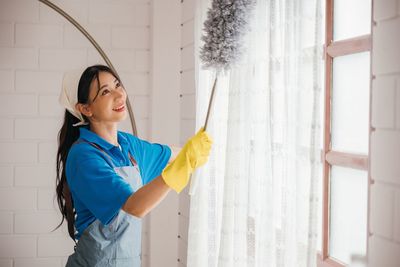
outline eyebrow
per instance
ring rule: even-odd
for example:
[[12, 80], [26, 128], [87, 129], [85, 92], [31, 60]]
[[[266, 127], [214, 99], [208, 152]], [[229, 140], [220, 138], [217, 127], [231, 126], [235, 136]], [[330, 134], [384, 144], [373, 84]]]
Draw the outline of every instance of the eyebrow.
[[[105, 84], [101, 86], [99, 90], [99, 91], [108, 86], [108, 84]], [[114, 83], [118, 81], [118, 79], [116, 79], [115, 78]]]

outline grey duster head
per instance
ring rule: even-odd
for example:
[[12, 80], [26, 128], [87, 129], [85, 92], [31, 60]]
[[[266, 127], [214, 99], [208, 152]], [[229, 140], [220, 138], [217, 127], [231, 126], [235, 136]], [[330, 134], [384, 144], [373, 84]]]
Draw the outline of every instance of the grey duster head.
[[200, 50], [200, 58], [202, 61], [205, 68], [214, 69], [218, 72], [222, 70], [230, 69], [232, 65], [239, 59], [242, 53], [242, 37], [247, 31], [252, 9], [255, 5], [256, 0], [212, 0], [212, 6], [207, 13], [207, 18], [204, 24], [204, 34], [201, 39], [204, 41], [204, 45]]

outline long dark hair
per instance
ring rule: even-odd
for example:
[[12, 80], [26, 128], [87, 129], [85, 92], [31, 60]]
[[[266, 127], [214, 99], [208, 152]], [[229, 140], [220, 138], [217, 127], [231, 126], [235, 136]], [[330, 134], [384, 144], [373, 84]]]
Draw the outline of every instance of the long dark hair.
[[[75, 127], [72, 125], [80, 121], [70, 113], [66, 109], [63, 124], [58, 134], [58, 146], [56, 166], [56, 195], [59, 208], [62, 214], [62, 219], [60, 223], [55, 229], [59, 228], [63, 223], [65, 219], [68, 224], [68, 231], [71, 238], [75, 241], [75, 225], [74, 227], [76, 213], [74, 207], [72, 198], [67, 181], [65, 169], [67, 157], [70, 150], [73, 144], [79, 137], [79, 127]], [[84, 104], [88, 103], [89, 97], [90, 85], [93, 80], [96, 79], [98, 84], [98, 90], [94, 99], [96, 98], [99, 92], [99, 72], [107, 72], [111, 74], [121, 82], [118, 76], [109, 67], [102, 65], [95, 65], [87, 68], [82, 74], [79, 81], [78, 90], [78, 103], [82, 103]], [[83, 115], [86, 121], [90, 121]]]

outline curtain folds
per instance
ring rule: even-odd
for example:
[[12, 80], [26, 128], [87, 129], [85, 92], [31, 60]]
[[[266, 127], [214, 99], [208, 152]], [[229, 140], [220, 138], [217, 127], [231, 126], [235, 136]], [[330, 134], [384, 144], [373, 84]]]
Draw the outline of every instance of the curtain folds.
[[[245, 51], [241, 62], [229, 72], [222, 75], [218, 81], [215, 102], [210, 119], [208, 131], [215, 141], [209, 162], [196, 173], [200, 181], [195, 195], [191, 196], [187, 267], [221, 266], [278, 266], [315, 266], [319, 226], [318, 222], [321, 174], [320, 151], [321, 147], [322, 29], [321, 0], [259, 0], [252, 16], [250, 30], [243, 41]], [[202, 69], [198, 56], [203, 25], [210, 0], [196, 0], [195, 20], [196, 125], [198, 129], [204, 122], [212, 84], [215, 73]]]

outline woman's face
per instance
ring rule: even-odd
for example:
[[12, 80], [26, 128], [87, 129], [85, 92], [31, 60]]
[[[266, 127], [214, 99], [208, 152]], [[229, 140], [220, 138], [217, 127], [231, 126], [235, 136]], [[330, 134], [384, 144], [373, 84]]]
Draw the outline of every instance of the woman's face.
[[125, 90], [119, 80], [110, 73], [106, 72], [99, 72], [99, 84], [96, 78], [91, 82], [89, 94], [89, 104], [92, 115], [89, 119], [93, 122], [118, 122], [126, 118], [127, 114], [126, 107], [126, 100], [127, 96]]

